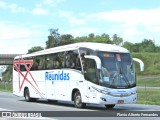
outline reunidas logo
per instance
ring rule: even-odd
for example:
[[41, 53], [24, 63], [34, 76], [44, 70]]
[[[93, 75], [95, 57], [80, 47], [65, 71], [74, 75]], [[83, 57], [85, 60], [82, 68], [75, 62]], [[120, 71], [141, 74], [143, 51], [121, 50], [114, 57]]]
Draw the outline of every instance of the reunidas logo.
[[69, 73], [65, 73], [62, 69], [62, 71], [59, 71], [55, 73], [54, 72], [50, 73], [49, 72], [45, 72], [45, 80], [69, 80], [70, 78], [70, 74]]

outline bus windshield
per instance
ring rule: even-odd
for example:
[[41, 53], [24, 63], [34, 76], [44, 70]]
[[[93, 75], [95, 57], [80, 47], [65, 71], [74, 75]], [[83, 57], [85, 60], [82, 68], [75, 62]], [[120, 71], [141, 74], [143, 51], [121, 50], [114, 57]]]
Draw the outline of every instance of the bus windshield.
[[104, 52], [98, 52], [98, 56], [100, 57], [102, 63], [101, 76], [102, 78], [100, 82], [101, 85], [106, 87], [113, 88], [118, 88], [116, 89], [123, 88], [128, 88], [135, 87], [136, 85], [135, 70], [133, 62], [130, 54], [128, 53], [122, 53]]

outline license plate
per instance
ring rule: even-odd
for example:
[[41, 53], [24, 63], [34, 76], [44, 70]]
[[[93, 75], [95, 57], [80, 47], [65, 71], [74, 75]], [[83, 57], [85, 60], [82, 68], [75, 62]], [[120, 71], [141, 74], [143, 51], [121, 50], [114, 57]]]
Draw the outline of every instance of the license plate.
[[117, 104], [124, 104], [124, 100], [119, 100], [118, 99]]

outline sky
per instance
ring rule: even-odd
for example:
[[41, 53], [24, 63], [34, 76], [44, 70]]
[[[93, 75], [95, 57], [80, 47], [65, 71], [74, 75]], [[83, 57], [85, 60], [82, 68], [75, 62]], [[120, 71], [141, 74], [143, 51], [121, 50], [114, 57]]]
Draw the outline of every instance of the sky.
[[155, 44], [160, 45], [160, 0], [0, 0], [0, 54], [23, 54], [27, 53], [28, 49], [35, 46], [40, 46], [45, 47], [45, 43], [48, 39], [49, 31], [50, 28], [57, 29], [60, 34], [70, 34], [75, 37], [80, 36], [85, 36], [91, 33], [98, 35], [105, 33], [110, 35], [110, 37], [116, 34], [120, 37], [122, 37], [124, 41], [135, 43], [140, 43], [145, 39], [149, 39], [154, 40]]

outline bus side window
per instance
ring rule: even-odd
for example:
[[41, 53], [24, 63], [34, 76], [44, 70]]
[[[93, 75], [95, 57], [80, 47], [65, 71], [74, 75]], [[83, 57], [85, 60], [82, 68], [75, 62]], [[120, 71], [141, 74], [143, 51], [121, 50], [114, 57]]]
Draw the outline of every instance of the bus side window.
[[55, 61], [55, 67], [56, 69], [60, 68], [60, 62], [59, 61]]
[[47, 61], [47, 69], [53, 69], [53, 61], [50, 57]]
[[80, 59], [78, 54], [78, 50], [75, 50], [71, 51], [67, 51], [65, 55], [65, 66], [66, 68], [70, 68], [74, 69], [81, 70], [80, 65]]
[[44, 58], [41, 58], [39, 64], [38, 69], [40, 70], [44, 70], [45, 68], [45, 64], [46, 66], [44, 56], [41, 56]]
[[72, 65], [71, 61], [72, 62], [71, 56], [72, 55], [68, 54], [66, 56], [66, 66], [67, 68], [71, 68], [71, 63]]
[[31, 72], [33, 70], [38, 70], [38, 59], [36, 58], [33, 59], [33, 64], [31, 68]]

